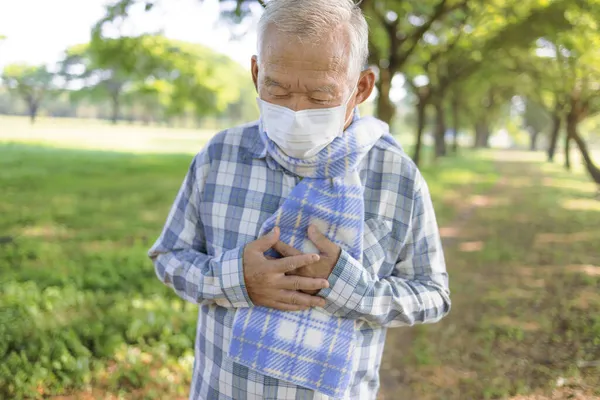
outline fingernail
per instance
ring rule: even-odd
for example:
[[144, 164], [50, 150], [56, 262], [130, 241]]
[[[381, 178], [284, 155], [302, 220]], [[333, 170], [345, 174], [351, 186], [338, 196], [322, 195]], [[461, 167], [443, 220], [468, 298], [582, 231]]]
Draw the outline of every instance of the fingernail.
[[311, 256], [313, 257], [311, 258], [313, 262], [315, 262], [319, 261], [320, 258], [319, 255], [315, 254]]
[[273, 236], [277, 234], [278, 232], [278, 227], [274, 227], [271, 232], [270, 235]]
[[329, 282], [326, 280], [325, 279], [323, 286], [323, 288], [329, 288]]
[[310, 225], [308, 230], [310, 234], [314, 234], [316, 233], [316, 229], [314, 225]]

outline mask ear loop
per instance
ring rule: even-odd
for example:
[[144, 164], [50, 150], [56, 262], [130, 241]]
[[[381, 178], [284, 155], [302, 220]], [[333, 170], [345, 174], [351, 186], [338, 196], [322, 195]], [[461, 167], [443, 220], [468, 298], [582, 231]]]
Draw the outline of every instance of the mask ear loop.
[[[358, 84], [360, 80], [360, 76], [359, 79], [356, 83], [355, 87], [346, 101], [344, 106], [345, 110], [346, 112], [347, 110], [348, 104], [354, 95], [358, 88]], [[345, 127], [349, 120], [352, 120], [354, 113], [354, 109], [350, 114], [349, 118], [345, 118], [343, 127], [344, 127], [343, 131], [344, 130], [345, 131]]]

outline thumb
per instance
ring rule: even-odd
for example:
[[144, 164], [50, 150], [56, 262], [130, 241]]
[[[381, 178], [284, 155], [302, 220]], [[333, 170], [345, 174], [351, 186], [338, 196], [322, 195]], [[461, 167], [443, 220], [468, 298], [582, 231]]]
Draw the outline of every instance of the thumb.
[[258, 252], [264, 253], [275, 245], [279, 240], [280, 232], [278, 227], [276, 227], [269, 233], [261, 237], [255, 241], [255, 250], [260, 251]]

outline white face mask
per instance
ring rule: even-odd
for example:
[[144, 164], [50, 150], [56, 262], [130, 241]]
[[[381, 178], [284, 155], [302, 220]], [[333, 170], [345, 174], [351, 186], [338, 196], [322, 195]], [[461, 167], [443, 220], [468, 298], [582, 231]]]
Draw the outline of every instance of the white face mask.
[[343, 105], [330, 108], [301, 110], [296, 112], [288, 108], [270, 103], [258, 98], [257, 99], [264, 131], [270, 139], [278, 145], [281, 150], [291, 157], [301, 159], [310, 158], [322, 150], [336, 138], [342, 135], [347, 121], [345, 117], [347, 110], [347, 105], [355, 91], [356, 87]]

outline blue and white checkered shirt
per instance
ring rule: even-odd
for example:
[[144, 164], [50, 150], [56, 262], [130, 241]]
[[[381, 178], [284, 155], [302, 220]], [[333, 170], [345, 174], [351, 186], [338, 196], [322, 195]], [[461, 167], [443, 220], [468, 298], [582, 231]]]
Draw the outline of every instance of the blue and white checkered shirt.
[[[149, 252], [160, 280], [173, 289], [182, 298], [200, 305], [195, 346], [195, 359], [190, 399], [216, 400], [269, 399], [329, 399], [325, 395], [279, 380], [265, 376], [233, 362], [227, 355], [235, 309], [253, 306], [244, 285], [242, 258], [244, 245], [256, 239], [265, 220], [275, 213], [300, 178], [279, 167], [267, 153], [256, 122], [218, 133], [193, 160], [170, 212], [161, 235]], [[450, 304], [447, 273], [437, 224], [427, 185], [417, 168], [405, 153], [381, 138], [361, 163], [359, 170], [365, 193], [364, 250], [362, 264], [343, 251], [329, 279], [330, 287], [319, 292], [327, 303], [325, 309], [339, 316], [359, 320], [352, 378], [347, 399], [375, 400], [379, 385], [379, 371], [387, 328], [437, 322], [449, 312]]]

